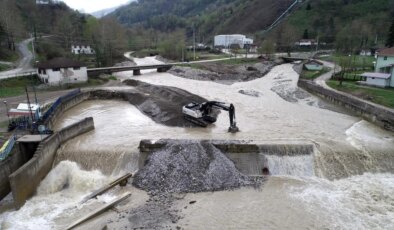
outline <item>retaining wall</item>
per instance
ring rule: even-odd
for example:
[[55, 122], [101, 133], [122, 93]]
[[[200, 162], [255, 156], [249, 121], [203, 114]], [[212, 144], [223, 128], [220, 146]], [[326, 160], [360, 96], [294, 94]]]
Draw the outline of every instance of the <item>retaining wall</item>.
[[53, 129], [57, 119], [66, 111], [76, 105], [86, 100], [90, 97], [90, 92], [81, 92], [75, 96], [64, 100], [60, 104], [46, 121], [44, 121], [45, 125], [50, 129]]
[[7, 196], [11, 190], [8, 176], [13, 173], [15, 171], [27, 161], [23, 155], [21, 154], [17, 145], [16, 144], [6, 159], [2, 161], [0, 161], [0, 200]]
[[347, 94], [324, 88], [322, 86], [318, 85], [313, 82], [305, 80], [299, 80], [298, 86], [314, 94], [327, 99], [333, 102], [349, 109], [355, 112], [360, 116], [367, 120], [372, 122], [381, 127], [387, 130], [394, 131], [394, 112], [381, 106], [371, 104], [358, 99], [357, 98]]
[[32, 159], [12, 174], [9, 177], [12, 193], [16, 207], [21, 207], [25, 202], [29, 198], [33, 195], [42, 180], [49, 172], [52, 168], [56, 153], [60, 145], [73, 138], [79, 135], [94, 129], [94, 125], [93, 118], [90, 117], [69, 126], [59, 131], [40, 143]]

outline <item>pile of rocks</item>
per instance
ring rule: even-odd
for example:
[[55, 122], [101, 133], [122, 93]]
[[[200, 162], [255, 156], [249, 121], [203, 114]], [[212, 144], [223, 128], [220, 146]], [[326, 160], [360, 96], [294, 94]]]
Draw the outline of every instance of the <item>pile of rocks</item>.
[[136, 174], [133, 183], [137, 187], [147, 191], [152, 194], [197, 192], [227, 190], [247, 186], [257, 186], [261, 184], [262, 180], [247, 176], [239, 172], [232, 161], [226, 157], [223, 153], [212, 144], [207, 141], [186, 141], [183, 143], [169, 143], [163, 148], [153, 153], [149, 156], [147, 164]]

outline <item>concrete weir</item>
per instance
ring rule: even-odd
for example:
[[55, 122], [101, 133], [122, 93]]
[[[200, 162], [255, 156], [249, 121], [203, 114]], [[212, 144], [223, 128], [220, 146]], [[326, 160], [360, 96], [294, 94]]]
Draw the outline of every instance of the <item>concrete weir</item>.
[[[270, 175], [286, 175], [309, 176], [315, 175], [314, 160], [315, 146], [311, 143], [293, 143], [289, 144], [281, 143], [271, 143], [257, 144], [245, 141], [229, 140], [201, 140], [201, 142], [206, 142], [211, 144], [225, 154], [234, 164], [239, 171], [245, 175], [256, 176], [272, 174]], [[184, 145], [187, 145], [188, 140], [178, 140], [163, 139], [159, 140], [141, 140], [139, 147], [140, 151], [139, 164], [139, 169], [143, 168], [151, 154], [160, 150], [170, 143], [172, 144], [177, 143]]]

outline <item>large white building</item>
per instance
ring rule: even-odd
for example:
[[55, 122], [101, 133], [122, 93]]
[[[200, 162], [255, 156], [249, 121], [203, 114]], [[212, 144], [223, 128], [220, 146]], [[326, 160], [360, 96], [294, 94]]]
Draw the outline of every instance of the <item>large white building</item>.
[[90, 55], [95, 54], [95, 52], [93, 48], [92, 49], [90, 45], [72, 45], [71, 48], [71, 52], [74, 54], [86, 54]]
[[38, 64], [38, 75], [42, 81], [46, 84], [51, 85], [60, 85], [64, 84], [86, 82], [88, 79], [86, 66], [81, 63], [80, 62], [65, 58], [56, 58], [49, 61]]
[[246, 44], [247, 45], [252, 45], [253, 43], [253, 39], [248, 38], [244, 35], [238, 34], [235, 34], [231, 35], [219, 35], [215, 36], [214, 41], [214, 47], [219, 47], [228, 48], [232, 45], [238, 45], [241, 47], [239, 48], [244, 48]]

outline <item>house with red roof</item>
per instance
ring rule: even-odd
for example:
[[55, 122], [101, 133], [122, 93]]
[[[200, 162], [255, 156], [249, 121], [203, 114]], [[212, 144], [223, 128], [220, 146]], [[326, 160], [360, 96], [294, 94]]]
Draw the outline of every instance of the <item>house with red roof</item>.
[[370, 72], [364, 73], [360, 76], [362, 76], [366, 78], [366, 80], [365, 84], [374, 86], [383, 87], [394, 87], [394, 47], [390, 48], [387, 48], [378, 50], [377, 53], [377, 58], [375, 66], [375, 72], [371, 73]]

